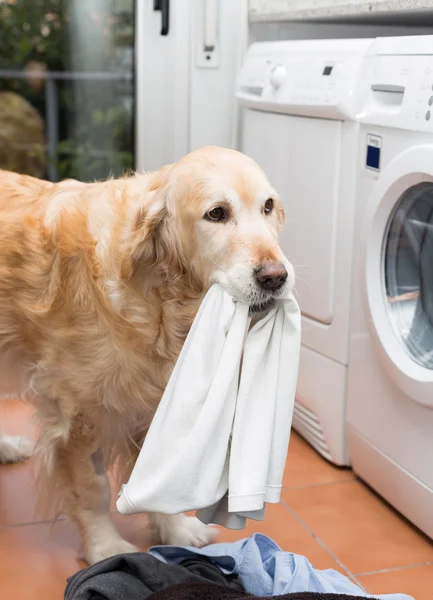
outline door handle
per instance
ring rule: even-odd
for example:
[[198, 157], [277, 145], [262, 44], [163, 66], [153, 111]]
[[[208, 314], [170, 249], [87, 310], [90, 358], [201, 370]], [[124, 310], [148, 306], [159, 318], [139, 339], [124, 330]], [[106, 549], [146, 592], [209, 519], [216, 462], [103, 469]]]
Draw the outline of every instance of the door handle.
[[153, 7], [154, 11], [161, 11], [161, 27], [160, 36], [167, 36], [169, 32], [169, 22], [170, 4], [170, 0], [154, 0], [154, 4]]
[[[220, 9], [220, 4], [219, 0], [199, 0], [199, 6], [196, 15], [196, 28], [197, 32], [196, 53], [196, 65], [200, 68], [218, 68], [219, 64], [219, 31]], [[244, 0], [232, 0], [232, 2], [238, 2]]]
[[217, 42], [217, 0], [205, 0], [204, 9], [204, 52], [214, 52]]

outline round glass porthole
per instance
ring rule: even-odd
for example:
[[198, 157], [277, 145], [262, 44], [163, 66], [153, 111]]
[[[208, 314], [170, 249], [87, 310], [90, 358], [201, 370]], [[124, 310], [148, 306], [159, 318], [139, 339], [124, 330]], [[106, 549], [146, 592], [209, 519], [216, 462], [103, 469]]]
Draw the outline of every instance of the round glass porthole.
[[397, 336], [411, 358], [418, 364], [429, 369], [433, 369], [433, 182], [417, 184], [403, 194], [396, 206], [388, 223], [383, 256], [383, 269], [386, 298], [386, 304], [388, 315]]

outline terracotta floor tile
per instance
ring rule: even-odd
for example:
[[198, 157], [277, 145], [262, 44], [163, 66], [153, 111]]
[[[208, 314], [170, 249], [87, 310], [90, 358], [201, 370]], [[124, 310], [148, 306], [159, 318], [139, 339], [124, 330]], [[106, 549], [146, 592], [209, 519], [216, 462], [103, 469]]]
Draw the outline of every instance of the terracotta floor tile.
[[328, 552], [321, 547], [302, 525], [285, 509], [283, 505], [279, 504], [277, 505], [268, 505], [266, 508], [265, 520], [261, 522], [247, 521], [247, 525], [245, 529], [240, 531], [232, 531], [225, 529], [221, 529], [219, 535], [218, 542], [234, 541], [248, 537], [254, 533], [264, 533], [275, 541], [283, 550], [307, 556], [310, 561], [315, 567], [320, 569], [333, 568], [337, 570], [341, 570], [339, 566]]
[[[0, 526], [37, 522], [51, 516], [36, 515], [37, 495], [35, 477], [37, 470], [34, 459], [30, 459], [22, 463], [13, 465], [0, 465]], [[36, 425], [33, 419], [34, 409], [27, 403], [14, 399], [0, 399], [0, 428], [8, 434], [15, 435], [23, 434], [36, 441], [37, 433]]]
[[122, 515], [116, 512], [111, 515], [118, 530], [124, 538], [141, 550], [146, 551], [154, 543], [151, 539], [147, 515]]
[[[34, 461], [31, 459], [22, 463], [14, 465], [0, 465], [0, 526], [34, 522], [41, 520], [42, 516], [37, 516], [35, 511], [37, 499], [34, 475], [35, 469]], [[9, 435], [25, 435], [34, 440], [36, 439], [36, 428], [33, 419], [33, 408], [27, 403], [7, 398], [9, 399], [0, 399], [0, 428]]]
[[[74, 525], [63, 526], [59, 529], [52, 529], [50, 525], [44, 523], [0, 529], [0, 598], [14, 598], [14, 600], [62, 600], [67, 577], [87, 565], [78, 559], [79, 553], [78, 533]], [[112, 515], [117, 527], [124, 537], [145, 551], [150, 545], [149, 531], [147, 527], [147, 516], [130, 516]]]
[[[360, 482], [356, 481], [351, 471], [338, 469], [325, 461], [294, 432], [290, 444], [288, 461], [284, 479], [284, 499], [311, 530], [337, 557], [352, 573], [363, 573], [433, 561], [433, 546]], [[44, 523], [21, 526], [8, 526], [35, 521], [36, 492], [33, 484], [32, 461], [18, 465], [0, 465], [0, 598], [13, 598], [17, 600], [62, 600], [67, 577], [84, 565], [78, 559], [78, 536], [75, 527], [71, 525], [57, 531]], [[306, 555], [316, 568], [333, 568], [342, 570], [333, 558], [283, 505], [268, 505], [264, 522], [249, 522], [245, 530], [234, 532], [222, 529], [218, 541], [232, 541], [246, 537], [255, 532], [265, 533], [272, 538], [285, 550]], [[433, 564], [359, 576], [361, 582], [372, 593], [404, 592], [414, 596], [416, 600], [430, 600], [433, 587]], [[31, 422], [32, 408], [22, 402], [0, 400], [0, 427], [8, 433], [35, 436], [35, 428]], [[146, 515], [124, 516], [114, 512], [113, 519], [123, 536], [144, 551], [152, 544]], [[117, 499], [116, 488], [112, 500], [113, 508]]]
[[5, 399], [0, 398], [0, 429], [6, 433], [12, 435], [25, 435], [32, 439], [36, 439], [36, 428], [33, 419], [34, 410], [30, 404], [14, 399], [7, 398]]
[[354, 480], [355, 476], [350, 469], [337, 468], [325, 460], [304, 440], [293, 430], [291, 435], [287, 462], [283, 480], [283, 486], [287, 488], [318, 484], [330, 483], [340, 481]]
[[0, 465], [0, 526], [12, 525], [24, 523], [31, 523], [44, 519], [41, 515], [36, 516], [37, 493], [33, 474], [31, 460], [27, 462], [15, 465]]
[[[36, 512], [37, 497], [36, 482], [37, 469], [34, 461], [31, 459], [22, 463], [14, 465], [0, 465], [0, 527], [25, 523], [31, 523], [49, 519], [52, 515], [41, 515]], [[36, 429], [33, 419], [33, 410], [30, 405], [15, 399], [0, 400], [0, 428], [7, 433], [13, 435], [23, 434], [36, 440]], [[119, 486], [110, 474], [110, 482], [112, 490], [111, 503], [111, 508], [115, 510]]]
[[359, 481], [285, 491], [282, 496], [288, 504], [307, 525], [351, 572], [355, 574], [433, 561], [433, 544], [430, 543], [378, 497]]
[[78, 539], [74, 528], [70, 527], [57, 531], [53, 531], [47, 524], [37, 524], [28, 526], [16, 527], [0, 530], [0, 598], [10, 598], [16, 600], [62, 600], [67, 578], [85, 565], [77, 559]]
[[433, 596], [433, 565], [428, 565], [379, 573], [357, 577], [370, 593], [376, 594], [403, 593], [410, 595], [416, 600], [431, 600]]

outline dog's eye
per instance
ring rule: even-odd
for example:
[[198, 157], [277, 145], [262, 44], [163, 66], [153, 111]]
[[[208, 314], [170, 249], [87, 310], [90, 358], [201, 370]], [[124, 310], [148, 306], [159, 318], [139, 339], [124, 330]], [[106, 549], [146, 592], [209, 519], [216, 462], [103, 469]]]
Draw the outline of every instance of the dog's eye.
[[227, 217], [227, 214], [224, 208], [220, 207], [216, 207], [211, 210], [205, 214], [205, 219], [216, 222], [225, 221]]
[[264, 213], [266, 214], [270, 214], [272, 211], [274, 206], [274, 202], [272, 198], [268, 198], [265, 203], [264, 208]]

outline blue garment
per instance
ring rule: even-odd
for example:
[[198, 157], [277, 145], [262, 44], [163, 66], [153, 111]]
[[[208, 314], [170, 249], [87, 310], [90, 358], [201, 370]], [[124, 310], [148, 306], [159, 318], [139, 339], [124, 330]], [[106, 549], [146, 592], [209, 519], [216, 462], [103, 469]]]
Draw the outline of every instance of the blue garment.
[[202, 549], [167, 546], [158, 546], [150, 549], [149, 553], [164, 562], [175, 564], [188, 557], [195, 555], [203, 555], [209, 557], [223, 572], [237, 574], [245, 590], [249, 593], [259, 596], [281, 595], [289, 593], [306, 591], [348, 594], [386, 600], [415, 600], [406, 594], [393, 594], [377, 596], [373, 596], [363, 591], [349, 579], [333, 569], [319, 570], [313, 567], [306, 557], [281, 550], [276, 543], [266, 536], [261, 534], [255, 534], [249, 538], [233, 543], [224, 543], [211, 545]]

